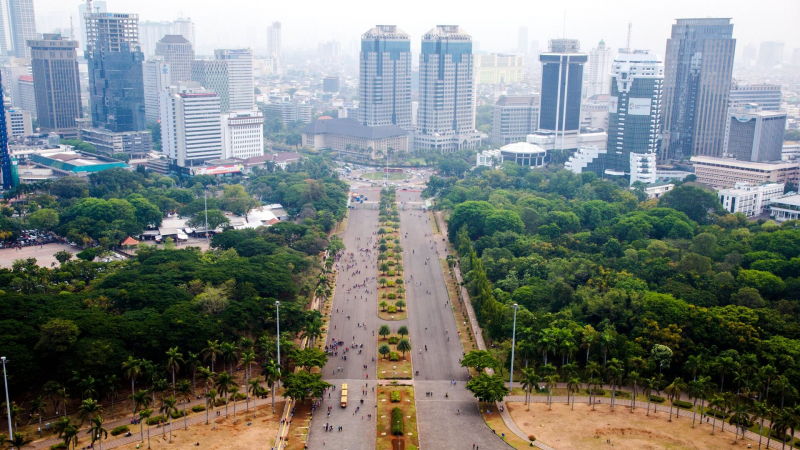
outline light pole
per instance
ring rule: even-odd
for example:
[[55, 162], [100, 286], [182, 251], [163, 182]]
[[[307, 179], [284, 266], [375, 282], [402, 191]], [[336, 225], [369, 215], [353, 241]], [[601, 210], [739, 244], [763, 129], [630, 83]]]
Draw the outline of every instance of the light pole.
[[207, 206], [207, 191], [204, 187], [204, 202], [205, 222], [205, 232], [207, 241], [207, 245], [209, 242], [208, 227]]
[[7, 381], [6, 368], [6, 364], [7, 360], [5, 356], [1, 356], [0, 360], [2, 360], [4, 379], [6, 401], [8, 417], [9, 439], [13, 441], [13, 431], [11, 415], [10, 406], [9, 394]]
[[280, 379], [281, 366], [280, 351], [280, 317], [279, 313], [280, 301], [275, 302], [276, 307], [277, 327], [277, 351], [278, 373], [278, 378]]
[[511, 356], [510, 377], [510, 393], [513, 389], [513, 372], [514, 362], [515, 340], [516, 316], [517, 316], [518, 304], [514, 303], [513, 307], [514, 311], [513, 331], [512, 334], [512, 352]]

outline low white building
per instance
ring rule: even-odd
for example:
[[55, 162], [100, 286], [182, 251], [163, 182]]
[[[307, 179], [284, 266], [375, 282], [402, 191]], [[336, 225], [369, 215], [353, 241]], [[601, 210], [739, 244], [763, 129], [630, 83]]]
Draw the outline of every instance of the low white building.
[[731, 213], [741, 212], [748, 217], [752, 217], [757, 216], [765, 212], [771, 201], [784, 196], [784, 189], [785, 185], [782, 183], [773, 183], [755, 186], [745, 182], [737, 182], [734, 188], [718, 190], [718, 195], [725, 210]]
[[493, 167], [501, 164], [505, 162], [514, 162], [519, 165], [525, 167], [544, 167], [549, 161], [549, 156], [548, 151], [538, 145], [525, 142], [519, 142], [506, 145], [499, 149], [489, 150], [477, 153], [476, 166], [482, 166]]
[[659, 198], [665, 194], [673, 189], [675, 185], [671, 183], [656, 183], [648, 186], [643, 189], [649, 199], [655, 199]]
[[784, 222], [788, 220], [800, 220], [800, 194], [796, 194], [777, 199], [771, 200], [769, 207], [771, 217], [777, 222]]
[[224, 158], [239, 158], [244, 159], [264, 154], [264, 142], [263, 131], [264, 117], [260, 110], [256, 109], [254, 110], [233, 112], [222, 115], [222, 128], [223, 136]]

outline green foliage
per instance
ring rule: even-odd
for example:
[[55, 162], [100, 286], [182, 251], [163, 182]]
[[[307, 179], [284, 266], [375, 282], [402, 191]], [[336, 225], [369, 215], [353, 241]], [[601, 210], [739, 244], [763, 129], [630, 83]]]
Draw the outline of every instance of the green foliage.
[[113, 436], [117, 436], [128, 432], [130, 428], [126, 425], [122, 425], [112, 429], [109, 433]]
[[191, 410], [192, 411], [196, 413], [202, 412], [206, 410], [206, 407], [203, 405], [196, 405], [192, 407]]
[[400, 402], [401, 400], [401, 396], [399, 392], [400, 391], [391, 391], [390, 394], [390, 401], [393, 402]]
[[395, 345], [398, 343], [399, 339], [399, 338], [395, 336], [391, 336], [390, 338], [389, 336], [388, 343], [391, 345]]
[[392, 361], [399, 361], [400, 359], [400, 355], [396, 352], [390, 352], [389, 355], [389, 360]]
[[151, 426], [156, 425], [160, 422], [163, 423], [165, 422], [165, 416], [161, 415], [156, 415], [158, 416], [153, 416], [148, 419], [147, 419], [146, 423]]
[[394, 407], [391, 412], [391, 431], [392, 435], [398, 436], [402, 436], [404, 433], [404, 423], [403, 410], [398, 407]]
[[650, 401], [657, 403], [663, 403], [667, 400], [663, 397], [655, 395], [651, 395], [650, 397]]

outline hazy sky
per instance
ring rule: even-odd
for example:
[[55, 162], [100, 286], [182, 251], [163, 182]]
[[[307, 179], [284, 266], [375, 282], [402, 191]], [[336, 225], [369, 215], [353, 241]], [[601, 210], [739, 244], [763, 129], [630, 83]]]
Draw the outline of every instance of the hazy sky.
[[[538, 40], [541, 48], [545, 48], [548, 39], [561, 37], [566, 12], [566, 37], [580, 39], [583, 50], [587, 51], [601, 39], [614, 48], [625, 46], [628, 20], [633, 22], [633, 46], [650, 50], [662, 55], [675, 18], [698, 17], [729, 17], [733, 19], [737, 50], [748, 44], [780, 39], [786, 43], [786, 59], [790, 58], [792, 49], [800, 46], [797, 24], [800, 17], [800, 0], [571, 0], [549, 1], [522, 0], [466, 1], [409, 0], [397, 1], [351, 0], [107, 0], [109, 12], [139, 13], [140, 20], [171, 20], [182, 15], [194, 19], [199, 49], [228, 46], [249, 46], [258, 49], [265, 47], [266, 27], [273, 21], [282, 21], [284, 49], [314, 49], [319, 41], [335, 39], [341, 42], [344, 53], [352, 40], [358, 40], [361, 34], [375, 24], [397, 24], [412, 37], [412, 48], [418, 48], [420, 36], [436, 24], [457, 24], [471, 34], [483, 51], [516, 51], [519, 26], [528, 26], [529, 41]], [[77, 22], [77, 0], [34, 0], [39, 31], [48, 31], [54, 27], [68, 27], [70, 13]]]

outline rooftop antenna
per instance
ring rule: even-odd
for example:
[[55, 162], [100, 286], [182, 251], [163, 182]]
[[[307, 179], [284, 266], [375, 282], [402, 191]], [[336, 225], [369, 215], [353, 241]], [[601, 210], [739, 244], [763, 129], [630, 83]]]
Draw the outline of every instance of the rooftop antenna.
[[74, 40], [74, 32], [73, 19], [72, 15], [70, 15], [70, 40]]
[[631, 45], [632, 25], [632, 21], [629, 21], [628, 25], [627, 44], [626, 51], [629, 53], [631, 50]]
[[566, 11], [565, 9], [564, 14], [562, 30], [562, 39], [565, 39], [566, 18]]

